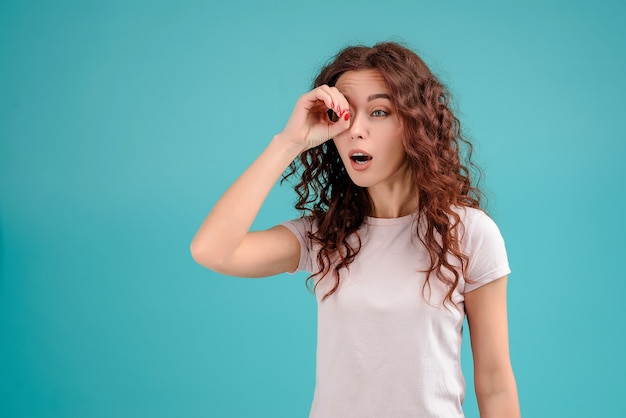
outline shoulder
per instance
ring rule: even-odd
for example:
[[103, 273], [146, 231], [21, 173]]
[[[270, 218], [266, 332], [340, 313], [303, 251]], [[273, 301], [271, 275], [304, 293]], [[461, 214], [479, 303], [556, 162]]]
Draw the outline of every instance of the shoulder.
[[299, 242], [300, 246], [300, 259], [296, 271], [305, 271], [312, 272], [314, 264], [315, 252], [319, 245], [313, 242], [311, 235], [317, 228], [317, 223], [311, 215], [283, 222], [280, 225], [286, 228], [293, 233]]
[[308, 252], [318, 248], [319, 244], [313, 242], [312, 233], [316, 232], [318, 228], [318, 223], [313, 216], [305, 216], [300, 218], [294, 219], [279, 224], [291, 231], [296, 237], [300, 243], [302, 250]]
[[309, 233], [313, 231], [317, 224], [312, 216], [306, 216], [286, 221], [280, 224], [290, 230], [300, 240], [304, 239], [308, 239]]
[[469, 291], [498, 278], [508, 275], [510, 271], [505, 243], [501, 233], [495, 222], [481, 209], [467, 207], [458, 209], [462, 224], [460, 231], [460, 241], [461, 251], [469, 258], [466, 278], [472, 283], [466, 285], [465, 290]]
[[495, 221], [483, 210], [479, 208], [467, 207], [455, 207], [454, 210], [459, 216], [461, 221], [460, 236], [461, 242], [468, 242], [485, 237], [501, 237], [500, 231]]

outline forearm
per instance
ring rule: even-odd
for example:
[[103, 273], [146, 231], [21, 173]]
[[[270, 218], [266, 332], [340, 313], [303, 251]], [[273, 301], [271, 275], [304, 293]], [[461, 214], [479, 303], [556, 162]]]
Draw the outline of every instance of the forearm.
[[198, 230], [191, 244], [191, 249], [194, 259], [205, 265], [220, 263], [231, 255], [238, 247], [249, 230], [261, 207], [273, 186], [292, 161], [298, 156], [302, 149], [296, 145], [290, 144], [277, 134], [267, 147], [245, 172], [232, 184], [214, 206]]

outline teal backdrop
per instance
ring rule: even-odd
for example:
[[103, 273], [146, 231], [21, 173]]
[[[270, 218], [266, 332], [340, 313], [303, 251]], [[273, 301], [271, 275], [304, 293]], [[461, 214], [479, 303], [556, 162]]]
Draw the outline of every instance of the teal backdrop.
[[[399, 40], [417, 50], [452, 91], [465, 130], [477, 146], [476, 159], [484, 170], [490, 211], [505, 237], [512, 267], [509, 290], [511, 351], [524, 417], [624, 417], [625, 319], [623, 264], [626, 259], [624, 208], [626, 139], [624, 133], [626, 54], [626, 15], [622, 1], [560, 1], [476, 2], [456, 1], [232, 2], [140, 0], [72, 1], [3, 0], [0, 4], [0, 418], [211, 417], [306, 417], [314, 388], [316, 306], [300, 275], [251, 280], [222, 277], [193, 263], [188, 242], [214, 202], [282, 127], [299, 95], [307, 91], [319, 67], [344, 45]], [[254, 226], [261, 229], [296, 216], [291, 188], [276, 186]], [[462, 359], [468, 386], [465, 407], [467, 418], [479, 417], [472, 385], [471, 353], [466, 338]]]

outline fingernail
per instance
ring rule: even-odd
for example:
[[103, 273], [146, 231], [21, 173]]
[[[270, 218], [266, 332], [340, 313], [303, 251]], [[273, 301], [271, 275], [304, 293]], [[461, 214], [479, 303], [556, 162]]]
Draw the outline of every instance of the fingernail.
[[346, 110], [342, 110], [339, 112], [339, 116], [342, 117], [346, 112]]
[[332, 100], [330, 106], [331, 109], [334, 108], [334, 103]]
[[350, 115], [348, 111], [344, 116], [345, 121], [348, 121], [350, 117]]

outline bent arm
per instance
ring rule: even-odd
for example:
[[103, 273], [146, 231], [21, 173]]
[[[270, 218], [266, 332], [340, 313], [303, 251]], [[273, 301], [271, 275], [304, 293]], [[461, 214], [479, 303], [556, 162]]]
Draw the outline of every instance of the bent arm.
[[218, 201], [200, 227], [191, 243], [191, 252], [195, 262], [222, 274], [245, 277], [262, 277], [295, 270], [298, 264], [300, 252], [299, 241], [286, 227], [278, 226], [264, 231], [250, 232], [250, 228], [270, 190], [291, 162], [304, 150], [320, 145], [349, 126], [349, 115], [332, 123], [327, 115], [328, 108], [337, 111], [350, 108], [347, 101], [336, 88], [322, 85], [300, 97], [284, 130], [273, 138], [268, 146], [254, 162], [231, 186]]
[[516, 384], [510, 360], [508, 337], [508, 325], [506, 299], [507, 277], [503, 277], [465, 294], [465, 304], [469, 328], [474, 364], [474, 373], [475, 389], [481, 418], [520, 418], [520, 409]]
[[293, 159], [298, 156], [302, 148], [283, 140], [277, 135], [254, 162], [229, 188], [217, 202], [200, 227], [191, 243], [191, 253], [195, 261], [208, 268], [222, 274], [245, 277], [261, 277], [296, 270], [300, 253], [298, 240], [286, 227], [278, 226], [265, 231], [248, 232], [270, 190]]

